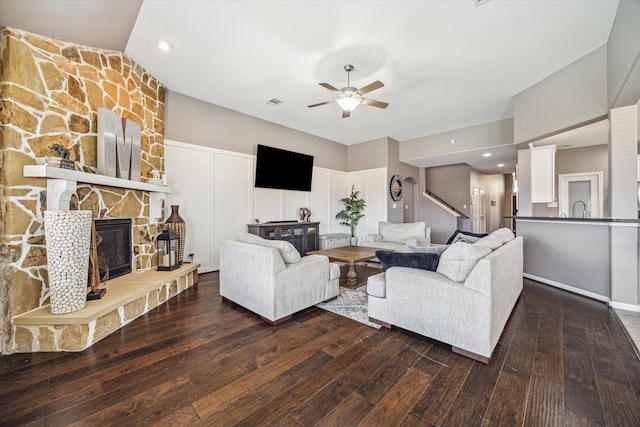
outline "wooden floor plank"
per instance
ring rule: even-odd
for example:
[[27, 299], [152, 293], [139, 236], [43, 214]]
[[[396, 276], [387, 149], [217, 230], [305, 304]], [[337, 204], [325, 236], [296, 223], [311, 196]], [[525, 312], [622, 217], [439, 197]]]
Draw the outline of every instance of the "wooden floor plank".
[[135, 320], [83, 352], [20, 354], [0, 356], [0, 422], [1, 426], [112, 425], [161, 426], [276, 425], [303, 426], [386, 425], [420, 426], [471, 425], [546, 425], [615, 426], [640, 425], [640, 360], [614, 312], [605, 304], [527, 280], [488, 366], [452, 353], [450, 346], [402, 329], [375, 329], [312, 306], [294, 315], [292, 319], [274, 327], [240, 306], [221, 302], [217, 272], [200, 275], [200, 284]]
[[564, 380], [565, 416], [568, 424], [579, 425], [606, 425], [592, 362], [589, 352], [589, 347], [586, 340], [586, 334], [584, 330], [566, 324], [563, 330], [564, 343], [563, 354]]
[[512, 373], [504, 370], [500, 375], [494, 393], [484, 417], [483, 426], [518, 426], [523, 425], [525, 418], [525, 409], [527, 400], [528, 386], [528, 381], [519, 373]]
[[396, 383], [417, 360], [421, 357], [419, 353], [413, 351], [410, 347], [406, 346], [397, 356], [386, 363], [379, 369], [363, 384], [358, 389], [358, 393], [372, 402], [377, 403]]
[[[279, 373], [282, 364], [270, 366], [268, 372], [260, 371], [257, 375], [245, 377], [242, 382], [235, 382], [204, 397], [195, 401], [193, 406], [201, 418], [214, 425], [232, 425], [264, 405], [297, 383], [300, 378], [306, 377], [332, 359], [330, 355], [323, 352], [315, 352], [306, 359]], [[286, 364], [290, 366], [295, 361], [288, 358]]]
[[558, 382], [562, 382], [563, 376], [562, 330], [562, 319], [557, 318], [563, 314], [560, 310], [553, 313], [549, 313], [541, 317], [540, 329], [538, 334], [533, 363], [533, 373], [539, 376]]
[[456, 427], [463, 426], [467, 427], [482, 426], [487, 407], [468, 399], [462, 395], [458, 395], [451, 406], [448, 412], [439, 425], [441, 427]]
[[426, 390], [416, 403], [412, 410], [414, 414], [434, 425], [438, 425], [444, 418], [459, 392], [469, 373], [473, 363], [479, 363], [459, 355], [455, 355], [448, 359], [446, 369], [441, 369], [431, 382]]
[[529, 387], [526, 417], [526, 424], [533, 426], [565, 426], [564, 396], [561, 382], [558, 382], [543, 376], [533, 374], [531, 380]]
[[503, 343], [499, 342], [496, 347], [492, 356], [491, 361], [488, 365], [478, 363], [474, 363], [469, 374], [461, 389], [459, 394], [469, 400], [477, 403], [485, 408], [488, 407], [500, 373], [503, 367], [504, 361], [509, 347], [504, 347]]
[[316, 427], [338, 427], [357, 424], [370, 412], [374, 405], [374, 404], [356, 392], [353, 392], [316, 424]]
[[363, 420], [357, 425], [364, 426], [378, 425], [383, 426], [391, 426], [398, 425], [406, 417], [414, 403], [428, 384], [432, 380], [431, 376], [416, 369], [409, 369], [375, 406]]

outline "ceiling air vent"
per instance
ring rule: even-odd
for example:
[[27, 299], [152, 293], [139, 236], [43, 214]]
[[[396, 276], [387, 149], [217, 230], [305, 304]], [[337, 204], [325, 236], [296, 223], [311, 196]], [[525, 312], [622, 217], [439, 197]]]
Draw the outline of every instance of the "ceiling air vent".
[[473, 0], [474, 5], [477, 7], [481, 6], [489, 1], [490, 0]]
[[273, 106], [277, 106], [283, 103], [284, 102], [275, 98], [273, 98], [266, 102], [266, 104]]

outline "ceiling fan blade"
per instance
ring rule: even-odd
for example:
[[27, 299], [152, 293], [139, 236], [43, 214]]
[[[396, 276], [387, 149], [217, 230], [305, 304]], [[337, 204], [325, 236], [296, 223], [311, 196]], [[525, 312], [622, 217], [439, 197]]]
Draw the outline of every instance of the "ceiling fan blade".
[[350, 112], [345, 110], [343, 110], [342, 114], [342, 118], [346, 118], [350, 117]]
[[320, 85], [331, 91], [335, 93], [341, 93], [341, 91], [328, 83], [319, 83], [319, 85]]
[[310, 105], [307, 107], [310, 108], [315, 107], [323, 105], [330, 104], [335, 102], [335, 100], [329, 100], [331, 101], [326, 101]]
[[356, 93], [363, 95], [372, 91], [380, 88], [384, 86], [384, 84], [380, 81], [376, 81], [372, 83], [357, 90]]
[[362, 104], [384, 109], [385, 108], [389, 105], [388, 103], [374, 100], [367, 99], [363, 99]]

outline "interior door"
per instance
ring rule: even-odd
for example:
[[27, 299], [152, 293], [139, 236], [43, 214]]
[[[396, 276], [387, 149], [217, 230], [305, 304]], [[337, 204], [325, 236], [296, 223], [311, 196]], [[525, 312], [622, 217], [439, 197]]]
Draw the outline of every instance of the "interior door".
[[486, 233], [486, 198], [485, 189], [474, 185], [472, 193], [471, 207], [472, 223], [472, 233]]
[[598, 218], [603, 216], [603, 195], [602, 184], [603, 172], [595, 172], [568, 174], [562, 174], [558, 176], [559, 188], [560, 216], [575, 218]]

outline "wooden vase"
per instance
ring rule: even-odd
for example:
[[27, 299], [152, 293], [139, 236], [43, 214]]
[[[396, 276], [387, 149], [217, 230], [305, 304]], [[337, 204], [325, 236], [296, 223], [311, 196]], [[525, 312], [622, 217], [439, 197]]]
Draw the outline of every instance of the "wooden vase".
[[177, 262], [180, 266], [183, 262], [186, 233], [186, 224], [179, 214], [179, 205], [171, 205], [171, 214], [167, 220], [164, 227], [173, 230], [179, 237], [178, 248], [178, 257]]

